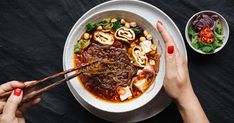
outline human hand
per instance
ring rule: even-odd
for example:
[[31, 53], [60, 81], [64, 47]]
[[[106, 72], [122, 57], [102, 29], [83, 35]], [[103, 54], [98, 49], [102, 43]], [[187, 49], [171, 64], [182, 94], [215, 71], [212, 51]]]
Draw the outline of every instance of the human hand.
[[166, 69], [165, 70], [164, 87], [166, 91], [166, 92], [170, 97], [176, 101], [180, 101], [183, 99], [184, 95], [184, 94], [188, 94], [193, 93], [193, 91], [190, 80], [189, 75], [188, 69], [187, 62], [184, 56], [180, 52], [177, 48], [172, 37], [169, 33], [164, 27], [162, 23], [159, 21], [157, 24], [157, 28], [161, 35], [165, 44], [167, 50], [165, 56], [165, 65]]
[[0, 99], [0, 123], [25, 123], [25, 118], [24, 120], [23, 114], [28, 110], [34, 105], [40, 102], [40, 97], [38, 97], [31, 101], [20, 105], [21, 102], [23, 97], [23, 92], [22, 88], [24, 88], [25, 84], [29, 83], [31, 82], [24, 82], [26, 83], [16, 81], [13, 81], [0, 85], [0, 94], [9, 91], [14, 90], [11, 94], [9, 98], [4, 98]]
[[177, 48], [172, 37], [169, 33], [164, 27], [162, 23], [163, 22], [157, 22], [157, 28], [161, 35], [164, 41], [167, 51], [165, 55], [165, 64], [166, 68], [164, 82], [164, 87], [166, 92], [174, 101], [177, 105], [178, 108], [185, 123], [209, 123], [209, 121], [204, 112], [201, 106], [199, 101], [196, 96], [193, 90], [189, 76], [188, 68], [186, 59], [185, 58], [180, 52]]

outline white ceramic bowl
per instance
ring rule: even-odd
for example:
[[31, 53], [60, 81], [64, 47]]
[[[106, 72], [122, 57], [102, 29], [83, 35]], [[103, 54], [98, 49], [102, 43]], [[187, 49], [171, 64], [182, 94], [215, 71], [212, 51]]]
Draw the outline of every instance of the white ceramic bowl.
[[[76, 90], [81, 98], [90, 105], [94, 107], [103, 111], [115, 113], [118, 113], [131, 111], [143, 106], [155, 97], [162, 87], [163, 83], [165, 63], [163, 57], [161, 57], [160, 62], [160, 69], [155, 81], [147, 91], [139, 97], [130, 101], [119, 103], [115, 103], [104, 101], [96, 97], [86, 90], [81, 84], [77, 78], [70, 80], [71, 83], [77, 83], [73, 85]], [[74, 46], [75, 44], [80, 38], [85, 31], [85, 25], [89, 22], [94, 22], [102, 18], [107, 17], [123, 18], [127, 20], [128, 21], [134, 21], [140, 26], [144, 29], [145, 29], [152, 34], [154, 42], [155, 41], [157, 41], [154, 39], [159, 39], [160, 35], [153, 25], [151, 25], [148, 21], [136, 14], [127, 11], [119, 10], [109, 10], [107, 11], [102, 11], [91, 16], [90, 16], [81, 22], [77, 27], [72, 29], [66, 42], [66, 44], [64, 50], [64, 61], [65, 69], [73, 68], [74, 66]], [[161, 43], [163, 50], [164, 51], [164, 44]], [[164, 53], [162, 51], [158, 51], [162, 53]]]
[[[229, 36], [229, 27], [227, 22], [223, 16], [218, 13], [214, 11], [206, 10], [202, 11], [201, 11], [193, 15], [188, 21], [185, 28], [185, 35], [187, 42], [192, 49], [201, 54], [213, 54], [221, 50], [226, 44], [228, 40]], [[188, 33], [188, 28], [191, 23], [191, 22], [196, 15], [201, 14], [201, 13], [205, 13], [214, 14], [218, 15], [219, 18], [223, 28], [224, 33], [224, 37], [222, 46], [216, 49], [215, 50], [213, 53], [207, 53], [193, 47], [191, 41], [191, 40]]]

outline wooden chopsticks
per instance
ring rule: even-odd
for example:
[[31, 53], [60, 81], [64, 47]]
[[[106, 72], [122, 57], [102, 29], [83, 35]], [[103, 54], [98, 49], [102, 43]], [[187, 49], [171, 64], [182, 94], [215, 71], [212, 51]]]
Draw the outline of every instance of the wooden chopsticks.
[[[92, 62], [79, 66], [72, 68], [56, 74], [46, 77], [40, 80], [38, 80], [34, 82], [24, 85], [26, 86], [22, 89], [24, 90], [28, 90], [33, 87], [37, 86], [39, 84], [44, 82], [55, 78], [66, 74], [74, 71], [79, 70], [79, 71], [74, 74], [64, 78], [64, 79], [57, 81], [47, 86], [37, 90], [35, 90], [31, 92], [24, 94], [23, 99], [21, 103], [24, 103], [29, 101], [33, 99], [41, 94], [46, 91], [57, 86], [58, 85], [71, 79], [78, 76], [82, 73], [86, 71], [88, 67], [94, 64], [100, 63], [99, 62], [97, 59], [96, 61]], [[12, 92], [13, 91], [10, 91], [0, 94], [0, 99], [6, 98], [9, 97]]]

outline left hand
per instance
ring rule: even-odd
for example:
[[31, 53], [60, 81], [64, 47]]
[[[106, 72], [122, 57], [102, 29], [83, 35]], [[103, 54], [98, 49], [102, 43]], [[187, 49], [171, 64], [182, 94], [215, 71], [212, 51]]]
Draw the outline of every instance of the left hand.
[[[187, 62], [184, 56], [178, 49], [172, 37], [165, 27], [164, 26], [161, 21], [158, 21], [158, 22], [156, 26], [161, 35], [162, 38], [165, 44], [165, 49], [167, 49], [165, 56], [165, 70], [164, 85], [163, 83], [166, 92], [175, 102], [179, 102], [185, 98], [188, 93], [190, 93], [190, 95], [193, 95], [194, 92], [192, 87], [189, 75], [188, 67]], [[189, 97], [193, 97], [191, 96], [189, 96]]]
[[22, 83], [24, 82], [12, 81], [4, 84], [0, 85], [0, 93], [3, 93], [9, 91], [14, 90], [11, 94], [9, 98], [6, 98], [0, 99], [0, 123], [25, 123], [25, 120], [23, 114], [28, 110], [34, 105], [40, 102], [40, 97], [38, 97], [29, 102], [23, 104], [19, 106], [20, 102], [21, 103], [23, 96], [23, 90], [22, 90], [28, 82]]

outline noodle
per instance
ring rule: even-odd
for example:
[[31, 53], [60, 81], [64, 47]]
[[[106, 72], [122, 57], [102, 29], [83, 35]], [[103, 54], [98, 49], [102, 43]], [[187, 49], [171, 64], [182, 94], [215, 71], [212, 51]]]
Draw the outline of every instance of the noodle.
[[[85, 72], [79, 76], [80, 79], [85, 88], [94, 95], [102, 99], [113, 102], [121, 102], [137, 98], [144, 93], [155, 80], [155, 76], [159, 70], [160, 56], [155, 49], [143, 49], [148, 48], [151, 43], [151, 39], [146, 43], [141, 43], [145, 41], [139, 41], [145, 38], [139, 38], [146, 34], [141, 27], [137, 26], [136, 28], [127, 28], [123, 27], [120, 23], [112, 22], [105, 19], [96, 25], [101, 25], [103, 29], [107, 24], [109, 28], [102, 31], [100, 26], [95, 26], [91, 24], [87, 24], [87, 31], [76, 44], [74, 49], [75, 53], [75, 65], [78, 66], [82, 64], [88, 63], [99, 58], [102, 62], [100, 64], [91, 67]], [[141, 78], [137, 78], [138, 71], [144, 72], [145, 77]], [[148, 32], [147, 35], [151, 35]]]

